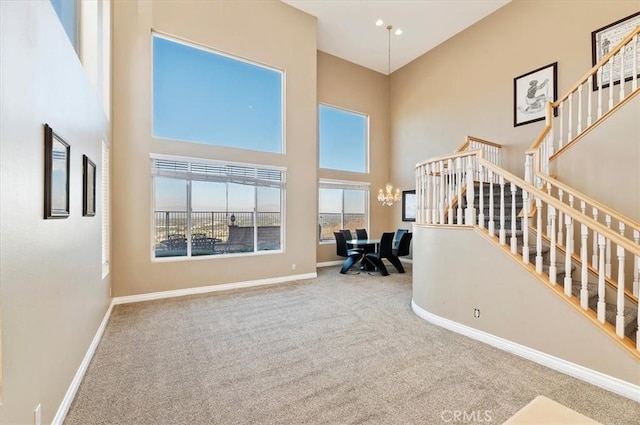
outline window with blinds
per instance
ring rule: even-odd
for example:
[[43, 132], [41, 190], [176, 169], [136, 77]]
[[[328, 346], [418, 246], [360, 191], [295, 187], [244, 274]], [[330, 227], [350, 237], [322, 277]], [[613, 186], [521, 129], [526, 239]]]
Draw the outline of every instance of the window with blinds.
[[344, 229], [348, 229], [355, 235], [355, 228], [361, 228], [368, 229], [369, 217], [369, 183], [328, 180], [322, 179], [319, 183], [319, 241], [334, 241], [334, 232]]
[[110, 150], [106, 141], [102, 141], [102, 164], [101, 162], [102, 177], [101, 185], [102, 191], [102, 272], [103, 278], [109, 273], [110, 251], [110, 166]]
[[151, 158], [151, 171], [154, 187], [153, 258], [177, 257], [216, 256], [231, 254], [250, 254], [269, 251], [283, 252], [283, 204], [286, 175], [286, 170], [282, 168], [212, 161], [157, 156]]

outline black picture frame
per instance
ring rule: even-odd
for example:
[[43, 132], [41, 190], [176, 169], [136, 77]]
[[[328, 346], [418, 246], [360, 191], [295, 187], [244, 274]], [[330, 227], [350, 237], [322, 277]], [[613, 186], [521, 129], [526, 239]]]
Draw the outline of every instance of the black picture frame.
[[[617, 46], [636, 26], [640, 25], [640, 11], [605, 26], [596, 30], [591, 33], [592, 55], [592, 66], [594, 66], [604, 58], [609, 52], [611, 48]], [[592, 80], [592, 88], [595, 92], [599, 87], [606, 88], [610, 86], [609, 67], [606, 63], [602, 68], [601, 79], [607, 83], [601, 84], [598, 80], [598, 75]], [[633, 56], [632, 51], [625, 53], [625, 69], [624, 77], [626, 81], [631, 81], [633, 72], [632, 63]], [[620, 56], [613, 59], [614, 77], [613, 81], [614, 85], [620, 84]], [[640, 65], [640, 55], [637, 55], [638, 64]], [[640, 42], [637, 43], [636, 49], [640, 49]]]
[[96, 215], [96, 166], [94, 162], [89, 159], [86, 155], [83, 155], [83, 216], [89, 216], [91, 217]]
[[405, 191], [402, 191], [402, 222], [415, 222], [416, 220], [417, 203], [416, 192], [415, 190], [409, 190]]
[[45, 158], [44, 165], [44, 219], [67, 218], [70, 214], [70, 145], [64, 139], [54, 132], [52, 128], [47, 124], [44, 125]]
[[[546, 108], [547, 102], [552, 102], [557, 100], [557, 61], [514, 78], [514, 127], [545, 120], [546, 116]], [[554, 116], [557, 116], [557, 107], [554, 111]], [[539, 80], [543, 83], [538, 84]]]

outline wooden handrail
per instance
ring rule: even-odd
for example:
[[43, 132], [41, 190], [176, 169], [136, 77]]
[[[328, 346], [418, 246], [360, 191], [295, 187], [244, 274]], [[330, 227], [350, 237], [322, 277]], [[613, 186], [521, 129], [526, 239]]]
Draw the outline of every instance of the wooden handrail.
[[478, 162], [485, 167], [490, 169], [496, 174], [505, 178], [511, 182], [515, 183], [523, 189], [539, 198], [557, 210], [562, 212], [570, 216], [577, 221], [588, 226], [599, 234], [605, 236], [618, 246], [622, 247], [634, 255], [640, 256], [640, 246], [630, 241], [623, 237], [617, 232], [609, 228], [589, 217], [582, 214], [532, 185], [528, 183], [516, 176], [482, 158], [478, 158]]
[[536, 176], [547, 183], [557, 187], [565, 193], [573, 196], [578, 199], [583, 201], [588, 204], [597, 208], [599, 212], [602, 212], [610, 216], [620, 222], [626, 223], [640, 231], [640, 223], [615, 211], [594, 199], [587, 196], [579, 192], [573, 188], [551, 177], [541, 173], [537, 173]]
[[420, 162], [416, 164], [416, 168], [433, 162], [450, 159], [457, 159], [455, 158], [470, 156], [475, 155], [479, 155], [479, 157], [483, 158], [482, 149], [476, 149], [474, 150], [464, 151], [432, 158]]
[[455, 152], [463, 152], [468, 147], [471, 142], [478, 142], [483, 144], [501, 149], [503, 146], [499, 144], [483, 139], [473, 136], [467, 135], [465, 139], [465, 142], [459, 146]]

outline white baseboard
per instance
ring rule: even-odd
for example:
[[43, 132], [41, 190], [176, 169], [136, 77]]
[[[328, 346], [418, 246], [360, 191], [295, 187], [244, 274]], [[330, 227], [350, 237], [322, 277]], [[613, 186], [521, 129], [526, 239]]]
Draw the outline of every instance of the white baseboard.
[[412, 264], [413, 264], [413, 260], [408, 258], [399, 257], [399, 258], [401, 262], [401, 263]]
[[640, 387], [622, 380], [565, 360], [513, 342], [442, 317], [429, 312], [421, 308], [412, 300], [412, 310], [420, 317], [427, 321], [436, 325], [522, 357], [589, 383], [640, 403]]
[[65, 419], [69, 409], [74, 399], [97, 347], [101, 339], [111, 314], [114, 303], [112, 301], [86, 353], [57, 411], [52, 422], [52, 425], [62, 425]]
[[128, 296], [116, 297], [112, 300], [114, 305], [139, 302], [169, 298], [214, 292], [265, 285], [267, 285], [306, 279], [312, 279], [317, 277], [317, 272], [303, 274], [286, 276], [249, 281], [237, 282], [225, 284], [197, 287], [141, 294]]
[[335, 260], [333, 261], [321, 262], [316, 264], [316, 267], [320, 268], [324, 267], [328, 267], [333, 266], [340, 265], [344, 264], [344, 260]]

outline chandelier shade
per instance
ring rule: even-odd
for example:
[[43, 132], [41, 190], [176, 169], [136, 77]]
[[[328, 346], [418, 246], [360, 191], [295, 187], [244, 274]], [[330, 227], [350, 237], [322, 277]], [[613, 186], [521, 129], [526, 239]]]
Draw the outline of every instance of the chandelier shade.
[[384, 190], [382, 189], [379, 190], [377, 199], [381, 202], [383, 206], [392, 206], [395, 202], [399, 201], [401, 197], [400, 195], [400, 191], [397, 187], [394, 192], [393, 185], [387, 184]]

